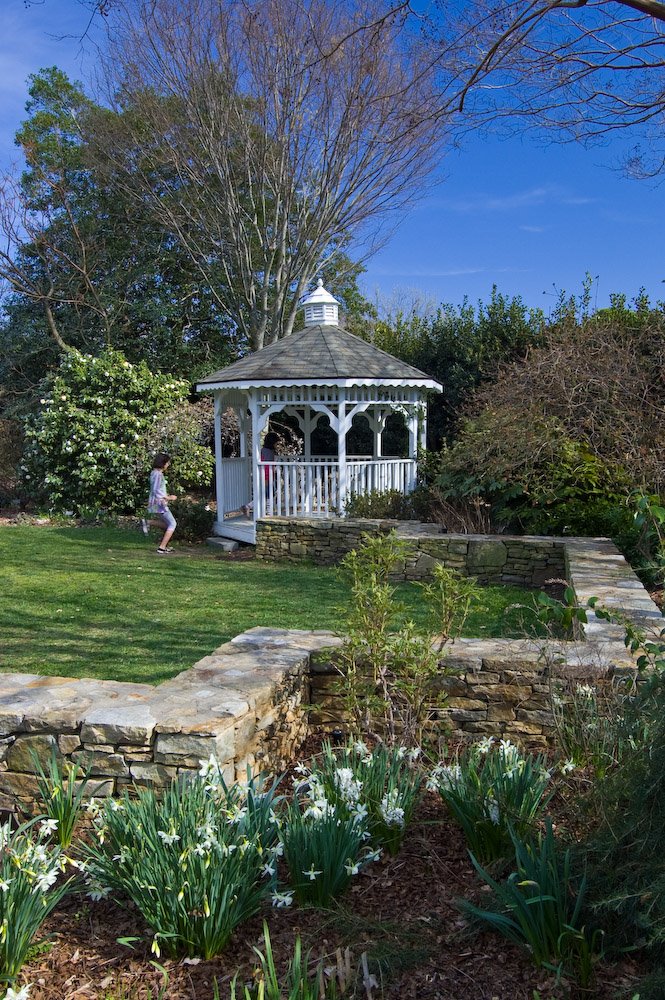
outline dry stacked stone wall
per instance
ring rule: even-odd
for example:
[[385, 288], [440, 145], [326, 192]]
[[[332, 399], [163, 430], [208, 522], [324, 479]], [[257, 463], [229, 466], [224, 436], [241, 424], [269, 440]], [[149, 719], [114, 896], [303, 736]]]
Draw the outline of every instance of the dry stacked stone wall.
[[214, 754], [228, 783], [245, 777], [246, 771], [279, 773], [306, 737], [309, 688], [309, 653], [340, 641], [330, 633], [255, 628], [224, 644], [183, 673], [159, 686], [20, 674], [0, 675], [0, 811], [12, 811], [18, 803], [31, 809], [37, 788], [35, 757], [45, 766], [54, 750], [60, 762], [78, 762], [91, 773], [90, 793], [101, 797], [121, 794], [124, 788], [146, 785], [164, 786], [178, 775], [197, 772], [201, 762]]
[[438, 525], [409, 521], [330, 519], [292, 519], [275, 517], [258, 521], [256, 548], [258, 558], [265, 560], [311, 561], [319, 565], [335, 565], [350, 551], [358, 546], [364, 533], [388, 534], [393, 529], [408, 545], [408, 556], [394, 574], [396, 579], [421, 580], [428, 578], [435, 563], [441, 563], [466, 575], [474, 576], [481, 582], [500, 582], [540, 588], [547, 579], [563, 577], [565, 564], [565, 539], [535, 536], [491, 536], [442, 533]]

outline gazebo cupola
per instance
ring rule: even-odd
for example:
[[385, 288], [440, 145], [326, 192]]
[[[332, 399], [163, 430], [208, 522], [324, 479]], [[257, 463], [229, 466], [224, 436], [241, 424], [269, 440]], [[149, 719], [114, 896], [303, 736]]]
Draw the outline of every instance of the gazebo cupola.
[[317, 289], [303, 300], [302, 305], [304, 309], [304, 321], [306, 327], [322, 324], [333, 326], [338, 326], [339, 303], [323, 286], [323, 280], [318, 278]]
[[[267, 517], [343, 517], [349, 495], [396, 489], [408, 494], [415, 487], [417, 449], [425, 445], [427, 392], [441, 390], [440, 384], [422, 372], [339, 327], [339, 303], [318, 281], [316, 289], [304, 299], [305, 327], [203, 379], [196, 388], [214, 393], [217, 515], [214, 531], [220, 536], [255, 542], [257, 520]], [[261, 445], [278, 413], [296, 420], [302, 443], [301, 455], [267, 459]], [[409, 431], [407, 455], [384, 456], [383, 436], [388, 416], [398, 413]], [[240, 432], [240, 455], [224, 456], [222, 444], [222, 418], [229, 408], [235, 412]], [[347, 439], [355, 420], [364, 420], [370, 426], [371, 454], [348, 454]], [[337, 442], [336, 455], [316, 455], [312, 447], [314, 430], [321, 419], [326, 418]]]

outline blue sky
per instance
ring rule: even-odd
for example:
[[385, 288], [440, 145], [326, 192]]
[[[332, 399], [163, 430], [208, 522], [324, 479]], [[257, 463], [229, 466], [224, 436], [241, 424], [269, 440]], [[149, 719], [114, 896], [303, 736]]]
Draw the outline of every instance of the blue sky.
[[[578, 144], [559, 145], [516, 136], [506, 140], [477, 134], [444, 160], [438, 186], [406, 216], [383, 249], [368, 261], [363, 284], [367, 295], [408, 302], [416, 291], [429, 301], [459, 303], [464, 298], [488, 300], [493, 283], [506, 295], [520, 294], [528, 305], [550, 309], [558, 291], [579, 292], [586, 271], [597, 279], [592, 294], [599, 307], [607, 304], [611, 291], [624, 292], [631, 298], [643, 286], [653, 300], [665, 298], [665, 261], [662, 256], [665, 184], [625, 179], [617, 166], [629, 137], [618, 135], [601, 147], [586, 149]], [[26, 9], [23, 0], [0, 0], [0, 163], [6, 164], [17, 156], [12, 137], [24, 115], [27, 76], [44, 66], [58, 65], [72, 76], [85, 80], [95, 61], [90, 46], [82, 48], [76, 38], [86, 26], [90, 14], [74, 0], [48, 0]]]

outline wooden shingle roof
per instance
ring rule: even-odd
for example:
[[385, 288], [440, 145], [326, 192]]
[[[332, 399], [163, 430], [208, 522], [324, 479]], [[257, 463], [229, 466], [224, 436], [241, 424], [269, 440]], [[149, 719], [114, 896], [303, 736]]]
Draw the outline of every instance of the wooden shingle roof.
[[320, 383], [348, 382], [357, 379], [393, 382], [398, 381], [420, 384], [425, 388], [441, 388], [427, 374], [337, 326], [318, 325], [307, 327], [233, 363], [228, 367], [204, 377], [198, 384], [201, 389], [233, 383], [273, 384], [278, 381]]

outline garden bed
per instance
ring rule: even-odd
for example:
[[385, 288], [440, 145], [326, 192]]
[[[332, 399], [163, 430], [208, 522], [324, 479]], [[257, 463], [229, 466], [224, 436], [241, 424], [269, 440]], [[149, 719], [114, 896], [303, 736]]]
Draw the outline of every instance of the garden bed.
[[[240, 982], [251, 982], [256, 965], [253, 947], [262, 947], [262, 920], [267, 920], [278, 970], [283, 970], [292, 954], [296, 934], [312, 952], [312, 961], [334, 966], [341, 954], [359, 980], [346, 996], [389, 1000], [559, 1000], [572, 997], [604, 998], [628, 996], [638, 968], [632, 959], [617, 965], [600, 965], [595, 986], [577, 993], [548, 972], [534, 968], [527, 953], [491, 933], [473, 931], [455, 904], [458, 898], [482, 900], [484, 894], [470, 862], [464, 838], [438, 796], [429, 792], [420, 806], [399, 854], [369, 866], [331, 909], [304, 908], [274, 909], [268, 908], [237, 930], [225, 953], [211, 961], [159, 959], [169, 981], [164, 996], [168, 1000], [213, 1000], [213, 983], [217, 981], [221, 1000], [230, 997], [230, 981], [238, 973]], [[73, 895], [60, 904], [44, 928], [49, 937], [23, 969], [20, 982], [35, 984], [31, 997], [41, 1000], [74, 1000], [82, 997], [100, 1000], [156, 1000], [165, 975], [155, 967], [146, 926], [131, 905]], [[565, 783], [549, 808], [562, 828], [571, 825], [570, 783]], [[379, 986], [366, 990], [362, 984], [363, 955]], [[318, 745], [311, 740], [306, 749], [314, 752]]]

